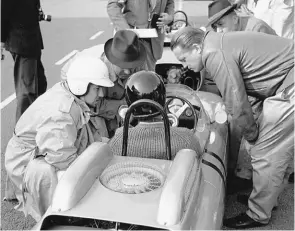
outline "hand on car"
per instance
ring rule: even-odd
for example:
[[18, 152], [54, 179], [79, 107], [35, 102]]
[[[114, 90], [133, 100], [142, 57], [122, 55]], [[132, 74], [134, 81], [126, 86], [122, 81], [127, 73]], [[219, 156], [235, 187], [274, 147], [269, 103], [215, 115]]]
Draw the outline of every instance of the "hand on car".
[[161, 15], [156, 23], [158, 27], [158, 28], [162, 28], [166, 25], [170, 24], [173, 20], [173, 16], [170, 15], [166, 13], [161, 13]]
[[167, 76], [168, 83], [170, 83], [175, 84], [180, 82], [181, 74], [181, 70], [179, 69], [170, 69], [172, 70], [168, 71]]

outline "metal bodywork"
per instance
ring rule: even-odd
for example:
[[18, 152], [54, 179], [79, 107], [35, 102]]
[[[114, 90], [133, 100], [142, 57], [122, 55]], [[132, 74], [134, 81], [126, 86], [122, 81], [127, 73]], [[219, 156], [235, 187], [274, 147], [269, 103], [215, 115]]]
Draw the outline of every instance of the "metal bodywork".
[[[217, 230], [221, 228], [224, 209], [224, 204], [227, 150], [227, 122], [219, 125], [215, 120], [216, 109], [222, 106], [221, 98], [213, 94], [204, 92], [196, 92], [184, 85], [166, 85], [167, 95], [181, 96], [189, 100], [191, 104], [199, 108], [199, 115], [196, 133], [203, 152], [197, 153], [188, 149], [181, 150], [173, 161], [153, 159], [144, 159], [131, 157], [113, 156], [108, 144], [94, 143], [69, 167], [60, 180], [55, 192], [51, 206], [41, 220], [34, 228], [35, 230], [46, 229], [72, 229], [76, 227], [60, 222], [55, 223], [54, 219], [63, 217], [92, 219], [100, 221], [108, 221], [117, 224], [129, 224], [156, 229], [174, 230], [203, 229]], [[161, 169], [166, 177], [164, 185], [154, 191], [138, 194], [126, 194], [113, 191], [103, 186], [99, 178], [107, 167], [120, 162], [124, 162], [132, 160], [154, 165]], [[86, 228], [79, 225], [79, 229]]]

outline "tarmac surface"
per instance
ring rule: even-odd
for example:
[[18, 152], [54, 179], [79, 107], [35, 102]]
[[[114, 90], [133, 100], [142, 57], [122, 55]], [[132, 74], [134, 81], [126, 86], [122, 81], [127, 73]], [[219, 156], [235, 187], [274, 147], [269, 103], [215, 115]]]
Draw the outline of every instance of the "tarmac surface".
[[[106, 10], [106, 0], [40, 0], [45, 14], [52, 14], [52, 22], [41, 22], [41, 26], [45, 48], [43, 52], [42, 59], [45, 69], [48, 82], [48, 88], [52, 87], [54, 84], [60, 80], [60, 69], [69, 57], [76, 52], [104, 42], [112, 36], [113, 28], [107, 15]], [[10, 54], [6, 51], [5, 56], [5, 60], [1, 61], [1, 222], [0, 226], [1, 230], [24, 230], [31, 229], [35, 223], [30, 216], [25, 218], [23, 214], [13, 209], [13, 205], [7, 202], [3, 202], [6, 173], [4, 167], [4, 154], [7, 143], [13, 133], [15, 110], [16, 105], [15, 102], [13, 76], [13, 62]], [[268, 225], [263, 227], [259, 227], [258, 230], [294, 230], [294, 184], [289, 184], [279, 198], [279, 206], [277, 210], [273, 212], [272, 219]], [[208, 1], [186, 1], [181, 5], [176, 0], [176, 7], [183, 10], [188, 14], [190, 23], [200, 27], [207, 23], [207, 9]], [[232, 217], [244, 211], [247, 208], [236, 201], [236, 195], [228, 196], [225, 211], [225, 218]]]

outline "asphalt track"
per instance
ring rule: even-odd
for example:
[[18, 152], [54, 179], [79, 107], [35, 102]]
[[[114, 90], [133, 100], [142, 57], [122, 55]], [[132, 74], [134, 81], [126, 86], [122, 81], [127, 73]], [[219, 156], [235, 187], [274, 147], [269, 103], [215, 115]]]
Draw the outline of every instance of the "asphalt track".
[[[42, 59], [45, 69], [48, 82], [48, 88], [52, 87], [54, 84], [60, 80], [60, 70], [67, 58], [75, 52], [104, 42], [112, 36], [112, 26], [106, 14], [106, 1], [96, 0], [41, 0], [44, 12], [48, 14], [52, 14], [53, 18], [52, 23], [42, 22], [41, 26], [45, 48], [43, 52]], [[10, 138], [13, 131], [15, 111], [16, 106], [15, 102], [13, 76], [13, 62], [10, 54], [6, 52], [5, 60], [1, 62], [1, 165], [1, 222], [0, 226], [1, 230], [19, 230], [30, 229], [35, 223], [31, 217], [25, 218], [22, 213], [16, 212], [11, 204], [3, 201], [6, 174], [4, 168], [4, 154], [7, 143]], [[259, 228], [259, 230], [294, 230], [294, 184], [289, 184], [279, 199], [279, 206], [277, 210], [273, 212], [273, 216], [269, 225]], [[206, 24], [207, 6], [208, 2], [188, 1], [181, 5], [175, 4], [184, 10], [188, 15], [191, 22], [197, 26], [202, 26]], [[245, 210], [246, 207], [236, 202], [236, 194], [227, 198], [225, 213], [225, 217], [231, 217]]]

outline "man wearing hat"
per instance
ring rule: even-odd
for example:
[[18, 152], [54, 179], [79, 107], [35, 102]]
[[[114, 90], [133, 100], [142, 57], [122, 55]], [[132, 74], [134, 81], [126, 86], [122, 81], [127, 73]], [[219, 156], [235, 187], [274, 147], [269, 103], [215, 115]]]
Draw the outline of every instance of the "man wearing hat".
[[58, 181], [57, 177], [58, 171], [65, 171], [78, 156], [92, 143], [96, 141], [100, 142], [105, 140], [98, 134], [92, 132], [89, 126], [89, 120], [92, 115], [91, 108], [95, 107], [101, 97], [104, 97], [104, 88], [112, 87], [114, 85], [109, 76], [108, 70], [105, 64], [98, 58], [85, 55], [81, 55], [74, 60], [68, 71], [67, 80], [59, 82], [41, 96], [36, 99], [22, 115], [15, 126], [14, 133], [7, 146], [5, 154], [5, 167], [9, 178], [13, 184], [15, 191], [15, 195], [20, 204], [15, 208], [31, 215], [37, 222], [50, 206], [53, 194]]
[[249, 15], [242, 15], [235, 13], [238, 6], [237, 4], [232, 4], [227, 0], [216, 0], [208, 5], [208, 12], [209, 22], [208, 26], [211, 25], [214, 30], [218, 32], [241, 31], [252, 31], [261, 32], [269, 34], [276, 35], [276, 32], [266, 23], [262, 20]]
[[[208, 5], [208, 17], [209, 22], [207, 25], [207, 29], [213, 29], [217, 32], [243, 31], [253, 31], [276, 35], [275, 31], [268, 25], [262, 20], [256, 18], [252, 15], [243, 13], [237, 11], [241, 4], [240, 3], [236, 4], [232, 4], [227, 0], [216, 0]], [[202, 72], [202, 76], [205, 80], [201, 90], [211, 92], [219, 95], [220, 94], [217, 88], [213, 82], [207, 77], [208, 73], [204, 70]], [[246, 10], [241, 10], [244, 12]]]
[[104, 44], [102, 44], [86, 49], [79, 53], [62, 68], [62, 74], [65, 79], [69, 68], [74, 59], [80, 55], [86, 54], [98, 57], [107, 65], [110, 77], [110, 79], [114, 82], [114, 86], [105, 90], [105, 97], [101, 99], [96, 109], [97, 116], [91, 118], [91, 122], [96, 130], [99, 130], [101, 134], [107, 137], [112, 137], [115, 131], [118, 127], [118, 124], [120, 120], [118, 114], [118, 110], [121, 105], [126, 105], [124, 97], [124, 88], [127, 80], [130, 75], [141, 70], [147, 70], [146, 57], [146, 50], [143, 43], [133, 31], [127, 30], [120, 30], [110, 39]]
[[162, 57], [164, 42], [165, 32], [164, 34], [163, 27], [169, 24], [173, 21], [174, 7], [174, 0], [109, 0], [107, 7], [107, 12], [114, 26], [116, 31], [124, 29], [128, 29], [139, 28], [139, 29], [154, 28], [158, 31], [158, 37], [154, 38], [148, 38], [142, 39], [144, 45], [146, 49], [147, 57], [147, 61], [148, 69], [155, 72], [155, 67], [156, 61]]

